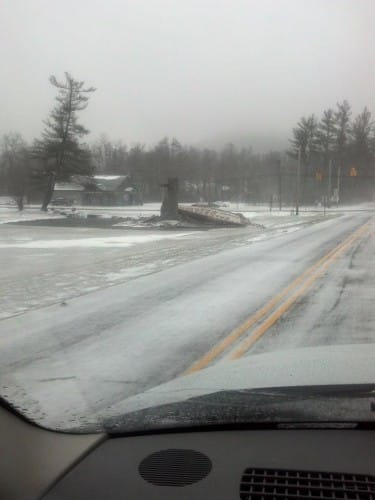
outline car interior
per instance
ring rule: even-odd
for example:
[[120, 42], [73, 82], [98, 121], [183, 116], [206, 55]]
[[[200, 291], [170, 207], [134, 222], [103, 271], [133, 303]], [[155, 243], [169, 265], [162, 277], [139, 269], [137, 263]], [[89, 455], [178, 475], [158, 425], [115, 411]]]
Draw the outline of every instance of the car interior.
[[47, 500], [146, 499], [242, 499], [292, 498], [303, 499], [311, 498], [330, 499], [341, 498], [366, 500], [375, 498], [375, 442], [373, 430], [345, 424], [337, 425], [311, 424], [241, 427], [209, 427], [126, 435], [86, 434], [70, 434], [43, 429], [25, 420], [8, 407], [0, 407], [0, 437], [2, 452], [0, 456], [0, 498], [8, 500], [30, 500], [42, 498]]

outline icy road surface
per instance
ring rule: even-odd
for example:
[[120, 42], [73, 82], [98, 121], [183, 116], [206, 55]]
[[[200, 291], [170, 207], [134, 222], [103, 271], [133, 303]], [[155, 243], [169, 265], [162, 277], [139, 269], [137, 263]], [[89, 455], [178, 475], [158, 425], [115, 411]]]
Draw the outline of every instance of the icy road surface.
[[[0, 394], [31, 418], [48, 427], [70, 429], [84, 426], [94, 429], [111, 414], [108, 407], [142, 391], [178, 376], [203, 357], [208, 351], [310, 267], [367, 222], [366, 230], [346, 245], [345, 249], [324, 271], [283, 316], [257, 340], [245, 354], [250, 360], [252, 353], [314, 345], [364, 343], [374, 342], [375, 246], [373, 214], [368, 212], [348, 215], [305, 226], [297, 231], [274, 231], [267, 236], [253, 228], [190, 233], [176, 232], [159, 241], [132, 242], [119, 248], [108, 244], [106, 259], [93, 247], [81, 246], [77, 233], [55, 228], [33, 228], [33, 236], [26, 236], [30, 228], [3, 226], [8, 233], [0, 249], [2, 272], [2, 289], [13, 296], [8, 305], [22, 304], [25, 309], [31, 309], [21, 298], [30, 296], [28, 286], [35, 286], [40, 296], [54, 292], [53, 282], [66, 279], [66, 286], [76, 287], [86, 265], [88, 285], [93, 268], [108, 276], [115, 260], [120, 266], [120, 252], [127, 252], [125, 256], [150, 255], [149, 264], [170, 254], [174, 267], [160, 266], [136, 275], [134, 279], [45, 307], [40, 307], [0, 321]], [[88, 229], [86, 233], [101, 242], [105, 231]], [[56, 262], [56, 241], [64, 238], [66, 242], [60, 250], [60, 260]], [[224, 352], [211, 362], [220, 362], [228, 354]], [[123, 233], [116, 233], [113, 238], [120, 238]]]

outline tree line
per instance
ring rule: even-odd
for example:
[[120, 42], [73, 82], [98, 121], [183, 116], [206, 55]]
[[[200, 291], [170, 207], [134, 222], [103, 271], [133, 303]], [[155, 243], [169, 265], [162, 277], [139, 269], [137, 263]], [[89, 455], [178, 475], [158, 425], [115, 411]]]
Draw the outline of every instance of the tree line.
[[335, 194], [347, 199], [370, 199], [374, 192], [375, 161], [375, 134], [374, 123], [371, 113], [367, 107], [353, 118], [350, 104], [345, 100], [341, 103], [337, 103], [336, 107], [324, 110], [319, 121], [314, 114], [306, 117], [302, 117], [292, 131], [291, 146], [289, 154], [300, 161], [302, 184], [302, 199], [306, 199], [311, 193], [311, 180], [323, 184], [328, 198]]
[[225, 201], [260, 202], [267, 200], [277, 187], [281, 156], [279, 152], [270, 152], [266, 154], [255, 154], [251, 147], [239, 148], [230, 143], [219, 150], [182, 145], [176, 138], [164, 138], [154, 145], [148, 147], [142, 144], [136, 144], [130, 147], [122, 143], [114, 143], [103, 136], [91, 146], [91, 155], [96, 173], [108, 174], [129, 175], [144, 201], [160, 201], [161, 187], [169, 178], [179, 178], [180, 201]]
[[182, 144], [175, 138], [164, 138], [153, 146], [138, 144], [128, 146], [121, 142], [113, 142], [104, 135], [91, 145], [84, 141], [89, 132], [78, 120], [79, 112], [87, 108], [89, 97], [96, 90], [66, 73], [62, 82], [52, 75], [49, 80], [57, 92], [54, 106], [44, 123], [42, 135], [29, 146], [19, 133], [10, 133], [3, 136], [0, 143], [0, 194], [13, 196], [20, 210], [31, 193], [40, 192], [41, 208], [46, 211], [52, 198], [56, 182], [67, 181], [75, 175], [126, 175], [142, 201], [160, 201], [162, 186], [169, 177], [179, 178], [181, 201], [232, 201], [257, 203], [272, 200], [289, 204], [293, 203], [296, 195], [296, 173], [299, 168], [301, 183], [299, 187], [301, 203], [312, 203], [326, 198], [329, 202], [335, 194], [345, 201], [353, 201], [359, 198], [370, 198], [373, 192], [375, 147], [374, 124], [370, 112], [367, 107], [353, 119], [350, 104], [346, 101], [324, 111], [320, 119], [313, 115], [302, 117], [292, 131], [289, 151], [271, 151], [266, 154], [255, 154], [251, 148], [239, 148], [227, 143], [221, 150], [194, 147]]

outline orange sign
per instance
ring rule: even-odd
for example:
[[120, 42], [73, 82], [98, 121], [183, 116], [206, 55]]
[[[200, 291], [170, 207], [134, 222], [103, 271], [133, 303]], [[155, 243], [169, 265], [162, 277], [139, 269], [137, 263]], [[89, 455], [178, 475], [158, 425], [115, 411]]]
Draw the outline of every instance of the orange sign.
[[352, 166], [350, 170], [350, 177], [354, 177], [358, 176], [358, 172], [355, 166]]

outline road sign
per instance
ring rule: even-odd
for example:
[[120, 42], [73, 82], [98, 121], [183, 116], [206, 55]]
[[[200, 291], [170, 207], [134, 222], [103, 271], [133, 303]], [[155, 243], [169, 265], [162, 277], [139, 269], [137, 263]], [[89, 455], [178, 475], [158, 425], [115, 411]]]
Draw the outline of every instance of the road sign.
[[352, 166], [350, 170], [350, 177], [356, 177], [358, 176], [358, 172], [355, 166]]

